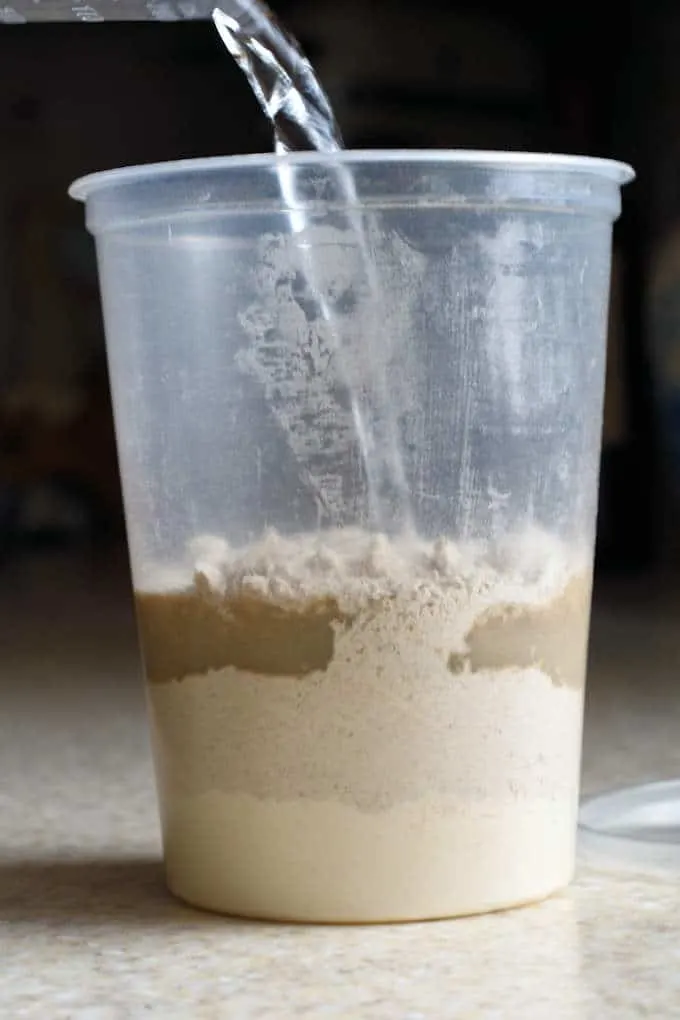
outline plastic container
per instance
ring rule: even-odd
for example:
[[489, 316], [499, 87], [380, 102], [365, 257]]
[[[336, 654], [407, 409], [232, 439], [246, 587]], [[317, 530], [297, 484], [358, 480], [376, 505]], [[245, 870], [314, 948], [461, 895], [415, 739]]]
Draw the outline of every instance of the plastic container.
[[611, 229], [630, 168], [607, 161], [541, 155], [414, 151], [217, 159], [128, 169], [92, 176], [74, 185], [96, 239], [135, 589], [145, 661], [169, 886], [187, 902], [218, 911], [267, 918], [347, 922], [402, 920], [467, 914], [539, 899], [568, 884], [573, 871], [584, 680], [601, 429]]

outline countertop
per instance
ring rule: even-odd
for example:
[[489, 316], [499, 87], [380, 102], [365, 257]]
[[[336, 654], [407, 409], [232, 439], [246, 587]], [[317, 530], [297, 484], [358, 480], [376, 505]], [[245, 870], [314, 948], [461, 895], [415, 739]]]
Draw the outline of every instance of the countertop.
[[[623, 872], [600, 871], [582, 864], [572, 889], [540, 905], [480, 918], [399, 926], [330, 928], [250, 923], [202, 914], [172, 900], [163, 887], [155, 798], [125, 565], [104, 560], [85, 563], [54, 555], [4, 569], [0, 597], [1, 666], [0, 671], [0, 1016], [9, 1018], [124, 1020], [149, 1017], [195, 1020], [264, 1020], [301, 1017], [370, 1020], [494, 1020], [624, 1020], [629, 1017], [680, 1017], [680, 883]], [[652, 585], [597, 589], [584, 753], [584, 789], [588, 792], [630, 781], [680, 776], [680, 633], [675, 622], [680, 602]]]

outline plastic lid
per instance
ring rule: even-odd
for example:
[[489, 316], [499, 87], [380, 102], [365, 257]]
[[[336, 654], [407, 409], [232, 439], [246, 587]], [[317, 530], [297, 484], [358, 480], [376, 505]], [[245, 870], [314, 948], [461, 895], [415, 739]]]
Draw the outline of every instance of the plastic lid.
[[680, 780], [644, 784], [589, 798], [583, 803], [579, 817], [579, 847], [583, 861], [591, 865], [644, 872], [677, 879], [680, 874]]

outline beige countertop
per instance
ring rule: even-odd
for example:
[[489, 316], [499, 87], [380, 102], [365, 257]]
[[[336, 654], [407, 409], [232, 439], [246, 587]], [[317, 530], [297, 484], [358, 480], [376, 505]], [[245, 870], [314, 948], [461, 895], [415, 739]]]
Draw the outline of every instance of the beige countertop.
[[[582, 864], [572, 889], [544, 904], [496, 915], [448, 922], [365, 928], [308, 927], [241, 922], [202, 914], [174, 902], [164, 890], [153, 784], [125, 570], [104, 563], [88, 568], [53, 556], [26, 569], [6, 568], [1, 594], [0, 731], [0, 1016], [9, 1018], [123, 1020], [150, 1017], [202, 1020], [263, 1020], [301, 1017], [370, 1020], [535, 1020], [624, 1020], [629, 1017], [680, 1017], [680, 883], [622, 873], [599, 872]], [[648, 592], [599, 592], [595, 620], [584, 758], [584, 786], [587, 791], [635, 780], [680, 776], [680, 637], [674, 599], [663, 598], [652, 585]]]

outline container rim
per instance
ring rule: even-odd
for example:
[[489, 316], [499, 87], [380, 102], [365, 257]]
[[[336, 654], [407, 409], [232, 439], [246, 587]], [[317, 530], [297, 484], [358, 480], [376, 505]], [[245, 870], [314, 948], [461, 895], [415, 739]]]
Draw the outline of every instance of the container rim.
[[599, 177], [621, 186], [633, 180], [636, 174], [630, 165], [611, 159], [595, 157], [532, 152], [443, 149], [429, 150], [414, 149], [410, 150], [341, 150], [327, 153], [303, 152], [284, 154], [269, 153], [188, 159], [124, 167], [89, 174], [74, 181], [69, 190], [69, 196], [84, 203], [95, 193], [108, 188], [160, 178], [170, 178], [182, 174], [215, 170], [268, 169], [285, 166], [329, 166], [346, 164], [357, 165], [374, 163], [401, 164], [423, 163], [459, 165], [469, 168], [555, 173], [583, 173]]

